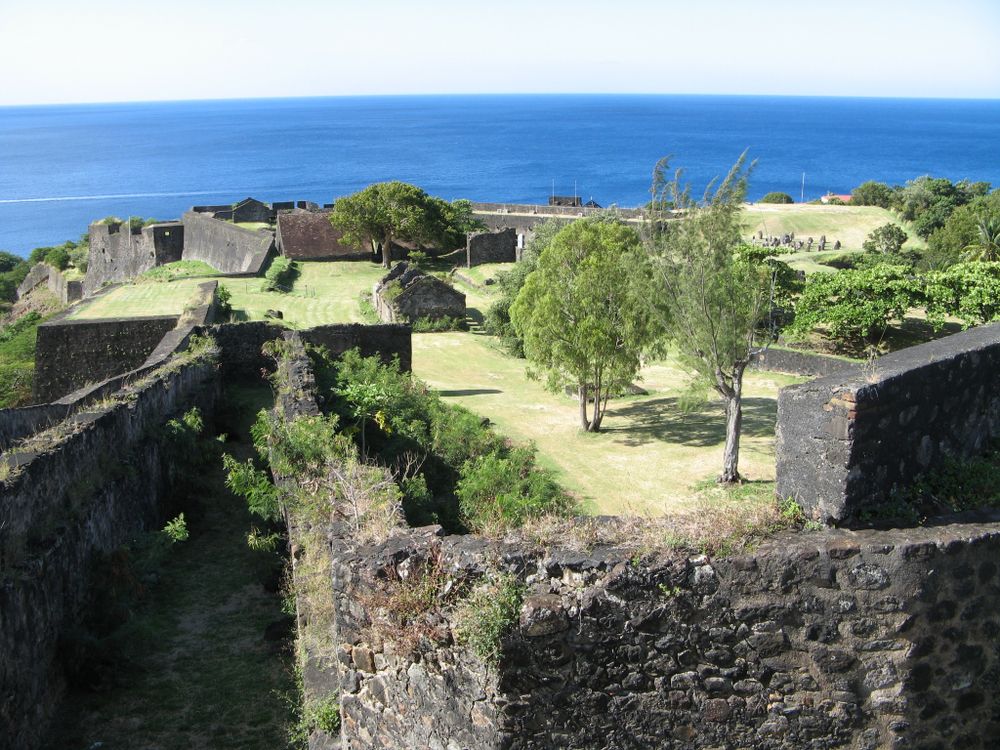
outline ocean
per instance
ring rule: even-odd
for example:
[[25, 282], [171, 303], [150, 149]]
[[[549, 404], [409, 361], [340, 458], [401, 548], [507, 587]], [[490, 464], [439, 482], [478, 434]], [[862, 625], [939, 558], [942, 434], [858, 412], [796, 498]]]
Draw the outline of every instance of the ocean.
[[646, 201], [653, 165], [668, 154], [699, 192], [711, 178], [724, 174], [745, 148], [759, 162], [751, 180], [751, 199], [777, 189], [799, 199], [804, 172], [806, 201], [830, 192], [845, 193], [868, 178], [897, 184], [924, 174], [1000, 184], [1000, 100], [939, 100], [785, 97], [591, 95], [483, 95], [283, 99], [9, 107], [0, 108], [0, 249], [26, 254], [31, 248], [77, 238], [91, 221], [108, 215], [174, 218], [194, 204], [231, 203], [251, 195], [263, 200], [310, 200], [323, 203], [377, 181], [396, 179], [412, 182], [443, 198], [544, 203], [550, 194], [579, 195], [603, 205], [635, 206]]

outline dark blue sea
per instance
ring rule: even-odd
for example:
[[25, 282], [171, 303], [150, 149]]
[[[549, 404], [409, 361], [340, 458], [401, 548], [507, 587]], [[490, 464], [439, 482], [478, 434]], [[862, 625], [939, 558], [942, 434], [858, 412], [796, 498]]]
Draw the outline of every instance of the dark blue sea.
[[897, 183], [925, 174], [1000, 184], [1000, 100], [934, 100], [719, 96], [513, 95], [328, 98], [12, 107], [0, 108], [0, 248], [24, 254], [34, 247], [79, 237], [91, 220], [109, 215], [174, 218], [193, 204], [230, 203], [250, 195], [265, 200], [311, 200], [324, 203], [376, 181], [398, 179], [415, 183], [440, 197], [517, 202], [544, 202], [550, 193], [577, 194], [605, 205], [633, 206], [646, 201], [652, 168], [660, 157], [670, 154], [697, 188], [725, 172], [745, 148], [759, 161], [751, 185], [751, 199], [777, 189], [799, 198], [804, 172], [806, 200], [831, 192], [844, 193], [868, 178]]

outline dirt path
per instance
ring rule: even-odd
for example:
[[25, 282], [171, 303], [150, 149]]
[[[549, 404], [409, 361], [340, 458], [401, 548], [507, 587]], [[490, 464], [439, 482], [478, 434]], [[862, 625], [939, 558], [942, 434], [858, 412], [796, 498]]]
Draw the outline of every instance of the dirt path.
[[[148, 596], [119, 634], [126, 660], [114, 676], [114, 686], [105, 692], [72, 692], [57, 719], [57, 737], [51, 746], [63, 750], [195, 750], [256, 749], [287, 748], [287, 726], [293, 717], [294, 681], [288, 643], [265, 639], [267, 627], [284, 619], [279, 594], [267, 590], [265, 583], [275, 579], [268, 555], [248, 549], [245, 538], [252, 522], [242, 501], [225, 490], [220, 465], [206, 477], [202, 511], [188, 517], [189, 539], [174, 546]], [[269, 393], [259, 390], [239, 394], [239, 402], [251, 417]], [[252, 450], [247, 443], [228, 442], [224, 450], [242, 458]]]

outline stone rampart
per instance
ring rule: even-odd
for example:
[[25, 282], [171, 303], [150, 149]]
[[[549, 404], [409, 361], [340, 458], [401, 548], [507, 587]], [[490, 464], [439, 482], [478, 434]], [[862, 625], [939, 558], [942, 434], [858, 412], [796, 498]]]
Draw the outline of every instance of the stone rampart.
[[89, 383], [97, 383], [119, 374], [138, 368], [150, 355], [167, 332], [176, 327], [179, 316], [156, 316], [124, 319], [74, 319], [58, 318], [38, 326], [36, 349], [34, 395], [37, 402], [52, 402]]
[[185, 240], [183, 224], [177, 222], [165, 222], [131, 230], [127, 223], [103, 223], [91, 224], [89, 228], [90, 247], [87, 273], [83, 283], [83, 293], [89, 297], [102, 287], [113, 282], [128, 281], [155, 267], [180, 260]]
[[909, 485], [922, 474], [942, 465], [947, 458], [963, 459], [981, 454], [992, 440], [1000, 437], [1000, 390], [997, 386], [997, 374], [1000, 370], [1000, 323], [973, 329], [880, 358], [870, 372], [848, 371], [780, 390], [778, 401], [777, 436], [777, 493], [797, 500], [807, 512], [822, 520], [843, 524], [854, 523], [865, 509], [889, 499], [894, 491]]
[[[472, 535], [443, 536], [439, 527], [394, 531], [384, 544], [359, 545], [336, 523], [330, 526], [335, 654], [313, 654], [318, 693], [333, 680], [340, 692], [342, 748], [460, 747], [472, 750], [703, 748], [848, 748], [855, 750], [914, 747], [992, 748], [1000, 737], [1000, 653], [996, 645], [1000, 630], [1000, 510], [946, 518], [922, 528], [854, 531], [839, 529], [778, 534], [749, 555], [718, 557], [627, 547], [635, 532], [604, 518], [602, 538], [620, 538], [624, 546], [572, 547], [567, 532], [546, 543], [490, 540]], [[510, 575], [522, 585], [522, 603], [493, 663], [487, 664], [462, 642], [461, 593], [488, 576]], [[435, 586], [434, 604], [424, 615], [407, 609], [411, 625], [380, 626], [371, 616], [392, 601], [394, 587], [409, 588]], [[302, 358], [283, 392], [285, 415], [317, 413], [306, 359]], [[318, 732], [311, 747], [325, 748], [329, 739]]]
[[80, 618], [90, 584], [89, 572], [94, 555], [113, 551], [140, 532], [163, 522], [159, 506], [166, 490], [166, 466], [157, 433], [166, 420], [197, 406], [210, 413], [218, 386], [216, 366], [209, 360], [195, 359], [155, 374], [120, 400], [74, 416], [1, 459], [16, 470], [0, 483], [0, 724], [0, 750], [30, 750], [41, 746], [65, 684], [57, 651], [62, 632]]
[[483, 232], [471, 233], [467, 234], [466, 257], [466, 268], [487, 263], [512, 262], [517, 261], [517, 251], [518, 237], [515, 228], [508, 228], [495, 232]]
[[28, 274], [18, 287], [16, 293], [18, 299], [22, 298], [29, 292], [39, 285], [48, 281], [50, 272], [54, 269], [46, 263], [35, 263], [29, 270]]
[[253, 231], [205, 214], [190, 211], [183, 214], [184, 234], [183, 259], [203, 261], [225, 275], [253, 275], [259, 273], [274, 246], [274, 232], [267, 230]]
[[752, 358], [751, 367], [756, 369], [808, 376], [824, 377], [836, 373], [842, 373], [852, 370], [858, 371], [861, 364], [847, 359], [804, 352], [772, 346], [762, 353]]
[[363, 356], [379, 356], [387, 363], [398, 356], [401, 370], [409, 372], [412, 366], [412, 330], [409, 325], [401, 324], [368, 325], [354, 324], [336, 324], [316, 327], [299, 332], [302, 340], [311, 345], [326, 347], [332, 355], [337, 356], [352, 348], [358, 348]]
[[84, 282], [80, 279], [71, 280], [66, 278], [65, 274], [57, 269], [51, 268], [48, 275], [48, 289], [59, 299], [62, 304], [67, 305], [83, 298], [83, 288]]

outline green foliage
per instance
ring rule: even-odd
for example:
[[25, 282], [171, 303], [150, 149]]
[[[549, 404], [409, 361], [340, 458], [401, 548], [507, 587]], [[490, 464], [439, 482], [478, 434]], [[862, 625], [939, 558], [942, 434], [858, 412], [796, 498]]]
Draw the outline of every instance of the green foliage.
[[503, 348], [509, 353], [520, 357], [524, 356], [523, 339], [513, 326], [510, 319], [510, 309], [524, 284], [529, 274], [537, 268], [539, 258], [565, 224], [554, 220], [548, 220], [536, 226], [533, 235], [522, 252], [522, 258], [511, 270], [499, 273], [497, 277], [497, 296], [484, 317], [484, 327], [487, 333], [498, 337]]
[[487, 454], [467, 462], [462, 468], [462, 475], [456, 487], [456, 491], [463, 517], [471, 530], [484, 534], [522, 526], [528, 521], [546, 515], [564, 515], [571, 506], [571, 499], [558, 484], [550, 472], [536, 466], [534, 446], [521, 446], [504, 455], [499, 452]]
[[983, 324], [1000, 319], [1000, 262], [969, 262], [954, 265], [942, 271], [928, 273], [923, 278], [923, 283], [928, 319], [940, 326], [947, 315], [959, 318], [966, 327]]
[[894, 190], [886, 183], [875, 181], [867, 181], [856, 187], [852, 192], [852, 205], [865, 206], [875, 206], [888, 209], [893, 199]]
[[759, 200], [759, 203], [772, 204], [793, 204], [794, 202], [793, 198], [789, 195], [787, 193], [774, 191], [766, 194]]
[[34, 379], [34, 359], [38, 325], [45, 320], [36, 312], [30, 312], [11, 324], [0, 328], [0, 408], [10, 408], [30, 403]]
[[[432, 204], [439, 216], [435, 221], [439, 228], [439, 233], [435, 243], [446, 252], [465, 246], [467, 233], [482, 230], [486, 228], [482, 222], [474, 217], [472, 203], [464, 199], [459, 199], [449, 203], [437, 198], [431, 198]], [[412, 252], [410, 256], [412, 261]]]
[[397, 240], [421, 243], [430, 243], [440, 240], [447, 230], [447, 215], [442, 203], [417, 187], [403, 182], [394, 181], [374, 184], [352, 195], [337, 199], [329, 216], [332, 225], [342, 232], [344, 242], [351, 245], [362, 246], [373, 240], [382, 243], [383, 265], [389, 266], [392, 241]]
[[189, 533], [183, 512], [178, 515], [178, 516], [168, 522], [163, 528], [162, 533], [169, 539], [171, 544], [187, 541], [189, 537]]
[[990, 216], [980, 216], [976, 224], [976, 238], [965, 247], [965, 256], [968, 260], [994, 262], [1000, 261], [1000, 214]]
[[904, 220], [912, 222], [918, 236], [927, 239], [937, 230], [944, 226], [947, 220], [957, 208], [988, 192], [989, 186], [985, 183], [952, 182], [944, 178], [935, 178], [928, 176], [922, 176], [906, 183], [904, 187], [894, 192], [892, 206]]
[[226, 486], [235, 494], [244, 497], [251, 513], [265, 520], [278, 520], [281, 516], [280, 495], [265, 472], [255, 467], [251, 458], [243, 464], [228, 454], [222, 454], [223, 466], [226, 473]]
[[511, 574], [499, 574], [487, 579], [471, 591], [463, 601], [458, 604], [456, 613], [457, 619], [456, 635], [459, 643], [470, 647], [486, 664], [496, 667], [501, 657], [503, 640], [517, 625], [524, 594], [524, 585]]
[[408, 257], [407, 259], [410, 265], [416, 268], [426, 268], [429, 261], [430, 257], [427, 253], [419, 250], [412, 250], [408, 253]]
[[457, 331], [466, 330], [466, 322], [464, 318], [457, 316], [447, 316], [439, 318], [430, 318], [422, 317], [418, 318], [412, 322], [412, 330], [417, 333], [432, 332]]
[[232, 313], [232, 293], [226, 285], [219, 284], [216, 291], [216, 300], [218, 312], [223, 318], [227, 318]]
[[908, 237], [907, 233], [897, 225], [890, 222], [878, 227], [869, 234], [864, 241], [862, 247], [865, 252], [894, 255], [899, 254]]
[[795, 321], [789, 332], [802, 335], [821, 325], [827, 334], [852, 350], [859, 351], [881, 339], [890, 321], [901, 319], [905, 312], [923, 299], [920, 281], [913, 278], [905, 266], [890, 264], [883, 264], [860, 269], [809, 275], [796, 307]]
[[289, 292], [298, 274], [298, 269], [295, 262], [284, 256], [277, 256], [272, 261], [265, 274], [265, 282], [262, 286], [262, 292]]
[[26, 263], [21, 257], [5, 251], [0, 251], [0, 273], [5, 273], [10, 271], [21, 264]]
[[[657, 333], [639, 281], [645, 264], [639, 237], [634, 229], [616, 221], [578, 220], [561, 229], [539, 258], [536, 270], [529, 275], [510, 309], [511, 323], [523, 340], [526, 357], [545, 374], [548, 388], [556, 392], [569, 383], [580, 391], [582, 427], [590, 432], [599, 430], [610, 394], [622, 389], [638, 376], [642, 354], [650, 348]], [[594, 417], [586, 419], [586, 404], [590, 393], [594, 394]]]

